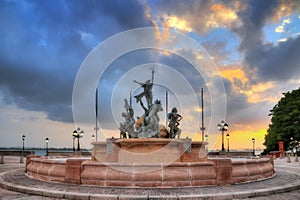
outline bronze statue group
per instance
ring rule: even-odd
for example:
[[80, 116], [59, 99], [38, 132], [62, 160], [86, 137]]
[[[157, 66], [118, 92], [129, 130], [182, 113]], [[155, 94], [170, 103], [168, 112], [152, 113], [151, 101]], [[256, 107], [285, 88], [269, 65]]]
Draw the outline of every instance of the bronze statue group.
[[[179, 114], [176, 107], [172, 108], [171, 112], [167, 114], [168, 124], [169, 130], [164, 126], [159, 124], [159, 119], [158, 112], [163, 111], [161, 101], [157, 100], [153, 103], [153, 97], [152, 90], [154, 78], [154, 69], [152, 69], [152, 80], [148, 80], [144, 83], [139, 82], [135, 80], [133, 81], [139, 85], [144, 89], [141, 93], [135, 96], [136, 102], [140, 104], [144, 111], [144, 115], [137, 117], [137, 121], [135, 121], [134, 116], [134, 111], [130, 102], [129, 105], [127, 99], [124, 100], [124, 107], [126, 111], [121, 113], [121, 115], [125, 120], [122, 124], [121, 122], [119, 128], [120, 130], [120, 138], [171, 138], [180, 137], [181, 130], [179, 127], [180, 123], [178, 122], [181, 121], [183, 117]], [[145, 100], [147, 105], [145, 106], [143, 102], [143, 97]]]

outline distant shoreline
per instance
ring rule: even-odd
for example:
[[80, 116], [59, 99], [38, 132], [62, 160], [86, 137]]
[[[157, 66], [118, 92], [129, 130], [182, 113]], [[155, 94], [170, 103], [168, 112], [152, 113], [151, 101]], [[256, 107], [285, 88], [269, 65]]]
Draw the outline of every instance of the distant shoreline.
[[[35, 155], [43, 156], [46, 155], [46, 149], [44, 148], [25, 148], [25, 151], [33, 151]], [[73, 148], [50, 148], [49, 147], [48, 152], [66, 152], [68, 153], [73, 152]], [[22, 151], [22, 148], [14, 147], [8, 148], [10, 147], [6, 148], [1, 147], [0, 150], [5, 151]], [[81, 152], [88, 152], [93, 151], [90, 149], [82, 149]]]

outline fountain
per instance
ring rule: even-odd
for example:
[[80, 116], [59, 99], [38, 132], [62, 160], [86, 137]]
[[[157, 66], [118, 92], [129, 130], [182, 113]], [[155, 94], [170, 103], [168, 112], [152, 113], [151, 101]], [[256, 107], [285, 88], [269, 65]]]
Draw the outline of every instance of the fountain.
[[77, 157], [47, 157], [29, 156], [26, 165], [26, 174], [28, 177], [42, 180], [89, 185], [127, 187], [185, 187], [209, 185], [220, 185], [244, 182], [263, 179], [274, 176], [274, 166], [272, 157], [258, 158], [229, 158], [223, 157], [207, 158], [206, 142], [193, 141], [189, 138], [180, 138], [181, 131], [179, 121], [183, 119], [175, 106], [167, 116], [168, 120], [168, 127], [159, 124], [160, 119], [158, 114], [163, 108], [160, 100], [153, 101], [152, 89], [154, 77], [154, 70], [152, 70], [152, 80], [148, 80], [144, 83], [133, 81], [143, 87], [143, 92], [133, 97], [144, 112], [143, 116], [139, 116], [135, 119], [131, 99], [129, 104], [125, 98], [124, 103], [125, 112], [120, 113], [124, 118], [124, 122], [119, 125], [120, 138], [109, 138], [104, 141], [98, 141], [91, 143], [94, 147], [92, 153], [91, 158]]

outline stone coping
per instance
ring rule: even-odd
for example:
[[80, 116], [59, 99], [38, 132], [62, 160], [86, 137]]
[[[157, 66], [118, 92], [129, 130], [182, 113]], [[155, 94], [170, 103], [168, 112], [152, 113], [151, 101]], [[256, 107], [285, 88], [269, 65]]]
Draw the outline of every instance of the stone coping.
[[124, 163], [106, 162], [101, 162], [87, 161], [83, 162], [83, 165], [88, 166], [108, 166], [115, 167], [113, 166], [134, 167], [132, 166], [140, 167], [138, 166], [147, 167], [168, 167], [166, 166], [173, 167], [181, 167], [200, 166], [213, 166], [214, 164], [214, 163], [208, 160], [209, 161], [197, 162], [185, 163], [179, 162], [175, 162], [171, 164], [169, 163], [163, 163], [159, 162], [155, 163]]
[[269, 158], [255, 158], [251, 159], [243, 158], [230, 158], [233, 164], [241, 164], [250, 163], [248, 164], [252, 163], [256, 163], [269, 162]]
[[[144, 142], [151, 143], [168, 143], [173, 142], [180, 143], [184, 143], [188, 142], [198, 144], [202, 144], [202, 143], [206, 144], [208, 142], [194, 141], [193, 141], [189, 138], [184, 139], [184, 138], [179, 139], [173, 138], [131, 138], [125, 139], [116, 138], [112, 139], [109, 139], [110, 142], [115, 141], [113, 142], [120, 143], [146, 143]], [[99, 141], [95, 142], [90, 143], [92, 144], [105, 144], [108, 142], [104, 141]]]
[[91, 157], [58, 157], [56, 156], [50, 157], [42, 156], [44, 157], [30, 158], [35, 161], [40, 160], [46, 159], [50, 162], [48, 163], [59, 162], [64, 163], [68, 160], [91, 160]]

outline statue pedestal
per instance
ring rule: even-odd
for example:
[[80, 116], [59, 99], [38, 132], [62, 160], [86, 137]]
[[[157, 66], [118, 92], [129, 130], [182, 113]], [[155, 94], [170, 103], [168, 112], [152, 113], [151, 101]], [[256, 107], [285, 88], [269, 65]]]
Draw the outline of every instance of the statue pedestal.
[[94, 161], [105, 162], [132, 163], [162, 163], [185, 162], [197, 162], [202, 161], [207, 159], [207, 152], [205, 148], [206, 142], [192, 142], [191, 139], [174, 139], [152, 138], [134, 138], [130, 139], [109, 139], [105, 142], [93, 142], [94, 148], [92, 154], [92, 158]]

